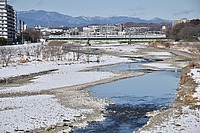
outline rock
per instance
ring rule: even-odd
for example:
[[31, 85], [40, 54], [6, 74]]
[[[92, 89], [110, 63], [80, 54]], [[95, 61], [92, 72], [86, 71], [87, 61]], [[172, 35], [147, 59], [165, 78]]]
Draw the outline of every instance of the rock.
[[182, 126], [179, 124], [175, 124], [175, 126]]
[[64, 122], [63, 127], [68, 126], [68, 125], [69, 124], [65, 123]]
[[53, 129], [56, 129], [56, 125], [52, 125], [50, 126], [45, 128], [45, 131], [49, 131]]
[[73, 130], [69, 127], [66, 128], [61, 131], [57, 132], [58, 133], [71, 133], [72, 131]]
[[125, 111], [126, 114], [131, 114], [131, 112], [129, 111]]
[[46, 131], [50, 131], [51, 129], [51, 125], [50, 127], [46, 127], [45, 130]]
[[68, 120], [64, 119], [63, 122], [70, 122], [70, 120]]
[[69, 125], [70, 129], [71, 128], [75, 127], [73, 125]]
[[24, 133], [24, 130], [17, 129], [13, 130], [18, 133]]
[[56, 125], [52, 125], [51, 128], [51, 129], [55, 129], [56, 127]]

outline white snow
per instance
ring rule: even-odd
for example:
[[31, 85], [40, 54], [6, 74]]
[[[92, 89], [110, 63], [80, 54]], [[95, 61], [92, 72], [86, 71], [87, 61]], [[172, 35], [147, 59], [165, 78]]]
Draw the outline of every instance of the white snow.
[[58, 69], [58, 65], [54, 64], [49, 65], [49, 63], [45, 62], [47, 63], [39, 62], [31, 62], [29, 63], [23, 64], [11, 65], [7, 67], [4, 67], [0, 69], [0, 79], [8, 78], [10, 77], [14, 77], [22, 75], [26, 75], [34, 73], [38, 73], [39, 72], [51, 70], [56, 69]]
[[182, 110], [182, 114], [179, 116], [176, 115], [176, 111], [174, 111], [174, 114], [167, 119], [167, 120], [163, 122], [158, 126], [153, 127], [148, 131], [141, 131], [140, 133], [173, 133], [198, 133], [200, 130], [200, 110], [192, 110], [188, 108], [190, 107], [183, 107]]
[[55, 124], [61, 122], [63, 122], [64, 119], [67, 120], [73, 121], [74, 117], [75, 116], [79, 116], [84, 113], [88, 113], [92, 111], [93, 110], [82, 110], [80, 109], [78, 110], [67, 108], [62, 107], [54, 97], [55, 96], [47, 95], [38, 95], [34, 96], [23, 97], [7, 98], [0, 98], [0, 132], [2, 133], [7, 131], [10, 132], [14, 132], [14, 130], [31, 130], [37, 128], [44, 127]]
[[102, 56], [101, 58], [101, 62], [99, 63], [77, 64], [67, 65], [63, 65], [65, 64], [58, 65], [54, 62], [35, 63], [31, 63], [24, 65], [20, 65], [15, 67], [11, 67], [0, 69], [1, 77], [0, 79], [16, 76], [32, 73], [34, 73], [46, 70], [54, 69], [58, 69], [59, 70], [45, 75], [39, 76], [32, 80], [33, 82], [18, 87], [14, 87], [4, 88], [0, 91], [0, 93], [21, 92], [27, 91], [31, 92], [43, 90], [65, 87], [70, 86], [92, 82], [102, 79], [109, 78], [116, 75], [109, 72], [79, 72], [80, 70], [85, 69], [88, 67], [92, 67], [93, 66], [111, 64], [115, 63], [124, 62], [128, 60], [126, 58], [122, 59], [117, 57], [109, 56]]
[[138, 50], [139, 49], [147, 47], [143, 44], [134, 44], [130, 45], [126, 44], [102, 44], [95, 47], [96, 48], [105, 49], [107, 51], [113, 52], [111, 51], [117, 52], [121, 52], [128, 53], [137, 52]]
[[189, 75], [193, 76], [192, 77], [198, 85], [198, 88], [197, 86], [196, 91], [193, 95], [193, 97], [195, 97], [199, 99], [200, 101], [200, 69], [191, 69], [191, 71]]
[[[19, 63], [16, 61], [22, 58], [14, 55], [11, 59], [16, 62], [6, 67], [0, 67], [0, 79], [5, 79], [10, 77], [14, 77], [23, 75], [27, 75], [40, 72], [57, 69], [57, 70], [48, 74], [43, 75], [35, 77], [30, 82], [21, 85], [17, 87], [1, 87], [0, 93], [3, 94], [7, 93], [22, 92], [32, 92], [57, 88], [70, 86], [82, 84], [97, 81], [101, 79], [104, 79], [115, 76], [115, 74], [108, 72], [80, 72], [80, 70], [86, 69], [89, 67], [112, 64], [123, 62], [127, 62], [129, 59], [112, 56], [102, 55], [98, 57], [95, 55], [91, 55], [89, 58], [90, 63], [86, 63], [87, 59], [87, 55], [82, 55], [79, 61], [74, 61], [73, 53], [68, 53], [65, 57], [64, 61], [33, 61], [37, 59], [34, 55], [30, 56], [26, 56], [22, 57], [24, 59], [29, 58], [30, 63]], [[79, 116], [84, 113], [91, 113], [93, 110], [76, 110], [62, 107], [54, 97], [56, 97], [52, 95], [35, 95], [37, 96], [17, 97], [12, 97], [0, 98], [0, 132], [14, 132], [14, 130], [29, 130], [41, 127], [45, 127], [61, 122], [65, 119], [73, 121], [74, 116]], [[11, 48], [18, 50], [21, 48], [25, 51], [25, 47], [35, 47], [39, 44], [34, 44], [30, 45], [15, 46]], [[99, 57], [99, 63], [95, 62]]]
[[[34, 61], [24, 64], [14, 64], [7, 67], [0, 67], [0, 79], [2, 79], [35, 73], [56, 69], [59, 70], [44, 75], [35, 77], [32, 82], [24, 84], [18, 87], [5, 87], [0, 89], [0, 94], [16, 92], [25, 92], [27, 91], [32, 92], [51, 89], [83, 84], [100, 80], [115, 76], [116, 75], [108, 72], [80, 72], [80, 70], [86, 69], [90, 67], [101, 65], [105, 65], [123, 62], [127, 62], [129, 59], [111, 56], [103, 55], [100, 58], [100, 63], [94, 62], [97, 58], [97, 56], [90, 57], [90, 63], [85, 63], [86, 57], [82, 56], [80, 61], [72, 61], [73, 55], [70, 53], [65, 57], [70, 60], [64, 60], [63, 62], [45, 61], [42, 62]], [[73, 121], [75, 116], [79, 116], [84, 113], [91, 113], [93, 110], [77, 110], [63, 107], [55, 98], [55, 96], [51, 95], [36, 95], [34, 96], [19, 97], [9, 98], [0, 98], [0, 132], [4, 132], [8, 131], [13, 133], [15, 129], [31, 130], [36, 128], [49, 126], [63, 121], [65, 119]], [[163, 122], [161, 126], [156, 127], [149, 132], [172, 132], [176, 133], [181, 132], [198, 132], [200, 128], [200, 115], [199, 110], [191, 110], [187, 107], [183, 107], [183, 114], [179, 117], [171, 117], [169, 121]], [[108, 51], [116, 51], [125, 53], [129, 53], [137, 52], [139, 49], [147, 46], [140, 44], [132, 45], [132, 46], [125, 44], [105, 44], [103, 45], [92, 46], [96, 48], [104, 49]], [[143, 66], [156, 68], [161, 69], [177, 69], [170, 64], [160, 62], [152, 63], [143, 64]], [[196, 82], [200, 84], [200, 74], [199, 69], [192, 69], [190, 74], [193, 73], [193, 77]], [[148, 52], [149, 55], [164, 56], [171, 56], [171, 54], [167, 52]], [[200, 98], [200, 86], [198, 86], [196, 90], [197, 91], [193, 96]], [[34, 47], [36, 45], [30, 45]], [[177, 124], [182, 126], [177, 126]]]
[[158, 62], [154, 63], [150, 63], [142, 64], [142, 66], [149, 67], [151, 67], [161, 69], [176, 69], [176, 68], [171, 66], [171, 64], [164, 63]]
[[167, 52], [149, 52], [146, 54], [153, 55], [166, 56], [171, 56], [171, 53]]

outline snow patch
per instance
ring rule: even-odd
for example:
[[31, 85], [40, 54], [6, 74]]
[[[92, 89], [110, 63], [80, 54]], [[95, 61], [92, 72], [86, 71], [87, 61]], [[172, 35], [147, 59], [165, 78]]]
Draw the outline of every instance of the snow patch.
[[86, 110], [80, 109], [78, 110], [67, 108], [62, 107], [54, 97], [55, 96], [49, 95], [37, 95], [35, 96], [22, 97], [8, 98], [0, 98], [0, 120], [1, 118], [0, 125], [0, 132], [4, 132], [8, 131], [10, 132], [14, 132], [14, 130], [32, 130], [32, 129], [44, 127], [52, 125], [61, 122], [63, 122], [64, 119], [67, 120], [73, 121], [74, 117], [75, 116], [79, 116], [84, 113], [88, 113], [92, 111], [93, 110]]
[[149, 55], [156, 55], [159, 56], [157, 55], [162, 56], [171, 56], [171, 53], [167, 52], [148, 52]]
[[189, 75], [193, 76], [192, 77], [198, 85], [198, 87], [196, 87], [196, 91], [193, 95], [193, 97], [195, 97], [199, 99], [200, 101], [200, 69], [191, 69], [191, 71]]
[[172, 67], [171, 64], [163, 63], [145, 63], [147, 64], [142, 64], [142, 66], [149, 67], [151, 67], [161, 69], [176, 69], [176, 67]]

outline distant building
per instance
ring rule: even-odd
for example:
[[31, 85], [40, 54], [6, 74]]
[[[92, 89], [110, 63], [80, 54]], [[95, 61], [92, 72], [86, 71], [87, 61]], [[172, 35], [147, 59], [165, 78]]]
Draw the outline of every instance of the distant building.
[[65, 32], [67, 33], [65, 34], [74, 35], [79, 35], [79, 30], [76, 26], [75, 28], [71, 28]]
[[116, 25], [112, 24], [114, 25], [110, 24], [112, 25], [91, 25], [87, 27], [83, 27], [83, 34], [92, 35], [118, 35], [118, 32], [123, 32], [123, 25]]
[[7, 0], [0, 0], [0, 37], [3, 37], [10, 40], [14, 41], [16, 36], [16, 12], [13, 8], [12, 6], [7, 4]]
[[166, 34], [167, 28], [164, 24], [161, 29], [161, 32], [164, 34]]
[[125, 28], [125, 30], [126, 34], [137, 35], [144, 34], [148, 32], [149, 31], [149, 27], [127, 27], [129, 28]]
[[49, 37], [47, 36], [54, 35], [61, 35], [65, 33], [66, 31], [64, 29], [60, 28], [50, 28], [42, 27], [39, 25], [37, 25], [33, 28], [38, 31], [39, 31], [42, 37], [42, 38], [46, 39]]
[[190, 22], [190, 20], [174, 20], [172, 26], [174, 26], [178, 24]]

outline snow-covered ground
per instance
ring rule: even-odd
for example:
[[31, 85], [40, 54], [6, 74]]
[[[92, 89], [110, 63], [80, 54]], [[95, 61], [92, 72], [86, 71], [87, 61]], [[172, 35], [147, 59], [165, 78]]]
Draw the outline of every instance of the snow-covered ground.
[[11, 132], [16, 132], [13, 130], [20, 130], [24, 131], [28, 130], [29, 131], [36, 128], [44, 127], [55, 124], [61, 122], [64, 120], [74, 121], [74, 116], [79, 116], [83, 114], [84, 113], [88, 113], [92, 111], [93, 110], [85, 110], [81, 109], [77, 110], [68, 108], [65, 108], [59, 104], [57, 100], [51, 95], [37, 95], [35, 96], [20, 97], [8, 98], [0, 98], [0, 131], [1, 133], [5, 133], [6, 131]]
[[181, 114], [178, 114], [176, 113], [181, 111], [173, 110], [172, 114], [169, 116], [160, 124], [151, 128], [147, 131], [140, 131], [140, 133], [199, 133], [200, 129], [200, 111], [198, 110], [192, 110], [188, 108], [190, 107], [183, 107], [182, 110]]
[[[16, 87], [1, 87], [0, 94], [12, 93], [17, 92], [33, 92], [58, 88], [82, 84], [97, 81], [103, 79], [109, 78], [115, 76], [115, 74], [108, 72], [80, 72], [80, 70], [87, 69], [88, 67], [92, 67], [100, 65], [105, 65], [118, 63], [123, 62], [127, 62], [129, 59], [116, 57], [114, 56], [102, 55], [98, 57], [94, 55], [89, 57], [91, 62], [87, 63], [86, 58], [83, 54], [79, 61], [74, 61], [72, 53], [67, 53], [66, 58], [68, 60], [60, 61], [35, 61], [33, 56], [29, 62], [25, 63], [20, 63], [16, 62], [20, 58], [16, 56], [11, 59], [15, 61], [15, 63], [10, 64], [6, 67], [0, 67], [0, 79], [6, 79], [6, 78], [32, 74], [50, 70], [57, 70], [47, 74], [38, 76], [31, 80], [32, 82], [27, 83]], [[79, 116], [84, 114], [82, 113], [91, 113], [93, 110], [79, 110], [67, 108], [64, 107], [56, 100], [54, 95], [34, 95], [32, 96], [14, 97], [10, 97], [0, 98], [0, 132], [4, 133], [5, 131], [12, 132], [16, 132], [13, 130], [32, 130], [36, 128], [45, 127], [61, 122], [65, 119], [73, 121], [74, 116]], [[97, 58], [99, 58], [99, 62], [96, 62]], [[33, 44], [29, 46], [34, 47]], [[19, 49], [17, 45], [15, 48]], [[35, 46], [39, 46], [37, 43]], [[25, 46], [19, 46], [20, 48]], [[27, 58], [26, 56], [22, 58]]]
[[54, 69], [59, 69], [56, 71], [45, 75], [39, 76], [32, 80], [34, 82], [17, 87], [11, 87], [0, 90], [0, 93], [22, 92], [27, 91], [32, 92], [36, 91], [52, 89], [70, 86], [87, 83], [88, 82], [93, 82], [102, 79], [109, 78], [116, 75], [108, 72], [78, 72], [81, 70], [85, 69], [89, 67], [100, 65], [115, 64], [113, 63], [125, 62], [129, 60], [111, 56], [102, 56], [100, 60], [100, 63], [92, 63], [76, 64], [68, 65], [62, 64], [58, 65], [57, 63], [53, 62], [41, 62], [35, 63], [35, 62], [17, 66], [13, 67], [8, 67], [1, 69], [0, 70], [1, 76], [0, 74], [0, 79], [2, 79], [7, 77], [11, 77], [33, 73], [37, 73], [37, 72], [49, 70]]
[[156, 62], [158, 63], [147, 63], [142, 65], [142, 66], [155, 68], [156, 69], [176, 69], [176, 67], [171, 66], [171, 64], [159, 62], [160, 63]]
[[[34, 92], [44, 90], [48, 90], [52, 89], [65, 87], [87, 83], [97, 81], [101, 79], [109, 78], [115, 76], [115, 74], [108, 72], [79, 72], [81, 70], [100, 65], [105, 65], [112, 64], [130, 61], [125, 58], [121, 58], [113, 56], [103, 55], [100, 57], [95, 56], [90, 57], [90, 63], [86, 63], [87, 57], [81, 56], [80, 61], [72, 61], [73, 55], [69, 53], [64, 57], [69, 60], [59, 61], [35, 61], [34, 58], [36, 57], [31, 57], [28, 63], [16, 63], [11, 64], [7, 67], [0, 67], [0, 80], [5, 78], [14, 77], [22, 75], [26, 75], [39, 72], [58, 69], [50, 73], [44, 75], [38, 76], [31, 80], [32, 82], [27, 83], [17, 87], [1, 87], [0, 94], [12, 93], [17, 92]], [[67, 108], [63, 107], [57, 100], [54, 95], [33, 95], [35, 96], [11, 97], [0, 98], [0, 132], [4, 133], [5, 131], [13, 132], [18, 129], [19, 130], [31, 130], [37, 128], [49, 126], [63, 121], [63, 119], [73, 121], [75, 116], [79, 116], [85, 113], [90, 113], [94, 110], [79, 110]], [[161, 126], [157, 127], [153, 130], [149, 132], [156, 132], [182, 132], [199, 131], [199, 124], [195, 124], [200, 122], [199, 115], [199, 110], [191, 110], [184, 106], [183, 111], [183, 115], [180, 117], [172, 117]], [[124, 54], [130, 54], [136, 52], [140, 49], [146, 47], [146, 46], [142, 44], [132, 45], [132, 46], [125, 44], [106, 44], [102, 45], [93, 46], [91, 47], [103, 49], [107, 51], [114, 52], [121, 52]], [[146, 63], [145, 66], [160, 69], [177, 69], [169, 63], [159, 62], [154, 63]], [[167, 52], [147, 52], [146, 54], [157, 56], [169, 57], [172, 55]], [[193, 73], [193, 77], [197, 83], [200, 83], [199, 69], [193, 69], [191, 73]], [[200, 98], [200, 87], [198, 87], [196, 92], [193, 96]], [[35, 44], [29, 46], [36, 48], [39, 44]], [[13, 60], [16, 61], [21, 58], [17, 57], [13, 57]], [[174, 126], [179, 127], [174, 131]], [[96, 62], [97, 58], [99, 58], [100, 62]], [[19, 46], [20, 48], [25, 46]], [[19, 50], [17, 46], [15, 47]], [[24, 59], [27, 57], [23, 57]]]
[[96, 48], [105, 49], [107, 51], [112, 52], [116, 52], [131, 53], [136, 52], [139, 50], [137, 49], [145, 48], [146, 46], [146, 45], [138, 43], [139, 44], [134, 44], [130, 45], [126, 44], [102, 44], [95, 47]]
[[[198, 88], [197, 86], [196, 91], [193, 95], [193, 97], [199, 98], [197, 99], [200, 101], [200, 69], [191, 69], [191, 73], [190, 74], [195, 81], [198, 85]], [[200, 106], [200, 102], [198, 103]]]
[[149, 52], [146, 54], [153, 55], [166, 56], [171, 56], [171, 53], [167, 52]]

